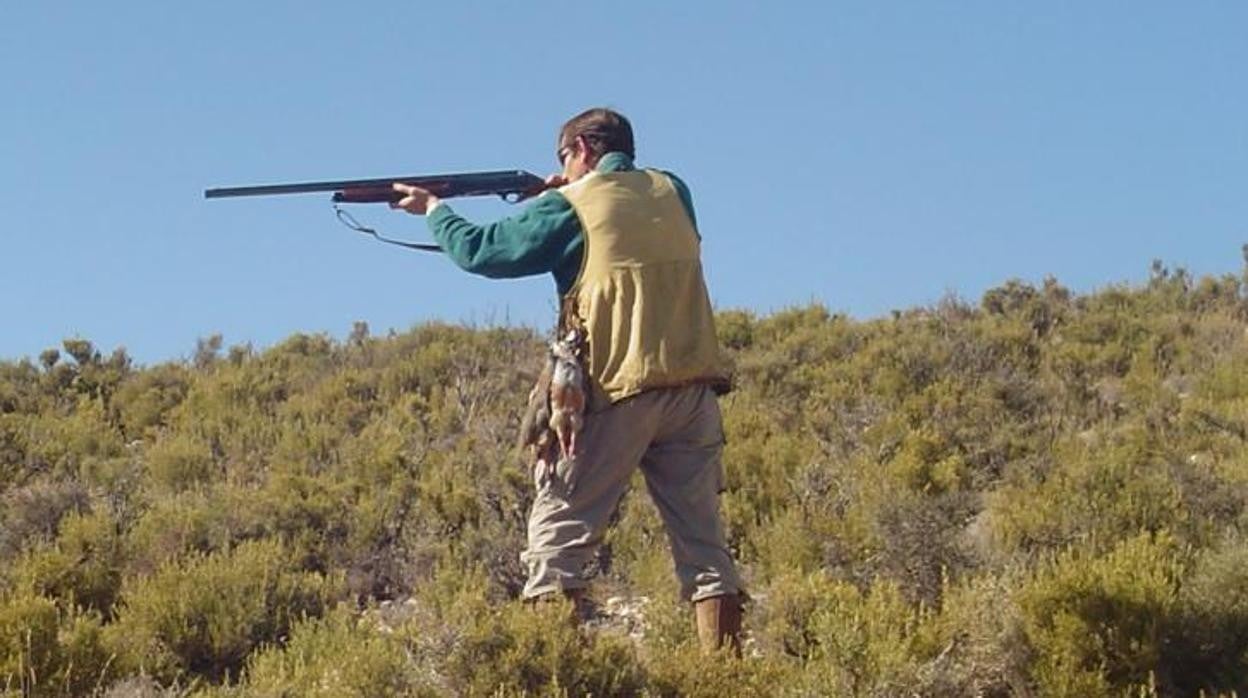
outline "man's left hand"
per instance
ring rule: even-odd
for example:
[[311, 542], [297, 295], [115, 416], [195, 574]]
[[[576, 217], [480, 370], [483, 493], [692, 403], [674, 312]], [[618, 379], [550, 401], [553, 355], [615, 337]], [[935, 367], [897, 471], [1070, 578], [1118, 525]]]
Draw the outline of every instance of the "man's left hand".
[[398, 202], [390, 202], [391, 209], [402, 209], [412, 214], [419, 215], [426, 215], [436, 207], [440, 200], [430, 192], [422, 188], [397, 182], [392, 185], [395, 191], [404, 195]]

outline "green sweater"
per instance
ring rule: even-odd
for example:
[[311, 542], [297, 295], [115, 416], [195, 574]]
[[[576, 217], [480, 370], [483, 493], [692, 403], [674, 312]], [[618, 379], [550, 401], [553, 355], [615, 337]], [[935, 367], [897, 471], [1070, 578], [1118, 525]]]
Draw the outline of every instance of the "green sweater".
[[[579, 220], [569, 201], [556, 189], [542, 194], [517, 215], [484, 225], [474, 224], [456, 213], [443, 202], [426, 218], [433, 236], [451, 260], [466, 271], [492, 278], [512, 278], [549, 273], [553, 274], [560, 296], [569, 291], [580, 270], [584, 249], [583, 231]], [[623, 153], [613, 152], [602, 156], [596, 168], [600, 173], [634, 170], [633, 160]], [[690, 193], [686, 185], [673, 174], [663, 172], [670, 178], [696, 230], [696, 221]]]

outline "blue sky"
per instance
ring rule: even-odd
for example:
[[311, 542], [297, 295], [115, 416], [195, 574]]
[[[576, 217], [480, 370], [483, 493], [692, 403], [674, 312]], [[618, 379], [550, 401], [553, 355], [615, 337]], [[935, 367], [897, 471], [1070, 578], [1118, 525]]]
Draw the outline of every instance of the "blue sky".
[[[444, 259], [376, 244], [339, 226], [323, 196], [204, 201], [202, 191], [213, 186], [513, 167], [553, 172], [555, 132], [564, 119], [589, 106], [612, 105], [633, 119], [640, 163], [676, 170], [693, 187], [714, 303], [766, 312], [816, 300], [861, 319], [934, 301], [951, 292], [972, 300], [1011, 277], [1037, 282], [1050, 273], [1079, 292], [1144, 279], [1154, 257], [1201, 274], [1239, 273], [1248, 232], [1248, 6], [1242, 2], [399, 3], [260, 2], [134, 3], [14, 3], [0, 31], [0, 187], [5, 203], [0, 280], [0, 358], [30, 357], [68, 337], [87, 337], [107, 352], [122, 345], [142, 364], [189, 356], [197, 338], [220, 332], [226, 342], [268, 346], [296, 331], [346, 334], [358, 319], [379, 333], [431, 319], [550, 326], [554, 304], [550, 277], [496, 282], [464, 274]], [[357, 218], [413, 240], [428, 239], [422, 220], [377, 207], [356, 207]], [[453, 206], [480, 220], [508, 214], [505, 204], [474, 199]]]

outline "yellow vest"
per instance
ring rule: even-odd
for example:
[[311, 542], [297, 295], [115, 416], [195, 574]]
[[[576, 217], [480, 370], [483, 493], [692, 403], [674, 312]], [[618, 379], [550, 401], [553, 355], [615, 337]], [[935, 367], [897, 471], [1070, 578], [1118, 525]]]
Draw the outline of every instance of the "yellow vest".
[[716, 339], [713, 313], [702, 272], [699, 237], [673, 185], [665, 175], [648, 169], [605, 173], [594, 172], [560, 189], [575, 210], [584, 233], [585, 251], [580, 273], [564, 300], [586, 328], [588, 340], [588, 374], [612, 403], [650, 389], [708, 382], [721, 391], [728, 389], [730, 371]]

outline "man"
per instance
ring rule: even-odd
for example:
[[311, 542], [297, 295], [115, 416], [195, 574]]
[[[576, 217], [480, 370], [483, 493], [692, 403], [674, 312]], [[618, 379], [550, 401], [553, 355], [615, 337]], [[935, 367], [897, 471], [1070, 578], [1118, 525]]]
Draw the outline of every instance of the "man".
[[587, 336], [586, 372], [590, 386], [590, 406], [574, 452], [558, 461], [554, 478], [540, 484], [528, 526], [528, 547], [521, 557], [530, 572], [523, 595], [534, 599], [557, 591], [579, 601], [587, 584], [580, 573], [602, 539], [609, 518], [638, 466], [666, 526], [683, 597], [693, 602], [700, 640], [708, 650], [727, 644], [738, 650], [742, 585], [726, 545], [717, 505], [722, 482], [721, 452], [724, 441], [716, 394], [727, 390], [729, 378], [716, 338], [713, 315], [700, 264], [700, 238], [688, 187], [671, 173], [635, 169], [632, 126], [622, 115], [607, 109], [591, 109], [570, 119], [561, 129], [556, 153], [563, 172], [547, 179], [550, 188], [518, 215], [482, 226], [469, 222], [425, 190], [399, 183], [393, 186], [406, 197], [393, 206], [427, 217], [433, 236], [456, 265], [493, 279], [552, 273], [562, 301], [561, 332], [576, 322]]

